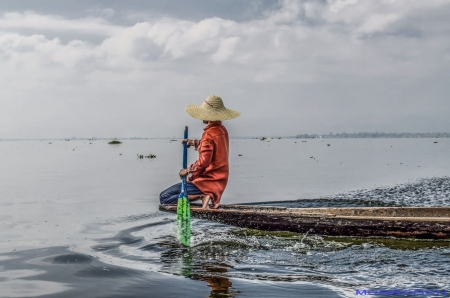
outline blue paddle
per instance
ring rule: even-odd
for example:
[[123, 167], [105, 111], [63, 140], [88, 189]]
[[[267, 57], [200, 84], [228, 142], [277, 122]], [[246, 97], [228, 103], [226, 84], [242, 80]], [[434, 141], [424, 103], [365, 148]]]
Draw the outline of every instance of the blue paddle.
[[[190, 228], [190, 205], [187, 195], [188, 197], [186, 186], [186, 176], [181, 178], [181, 192], [178, 199], [177, 208], [177, 218], [178, 234], [177, 232], [178, 239], [182, 244], [186, 246], [190, 246], [190, 237], [191, 233]], [[183, 169], [187, 169], [187, 143], [183, 143]], [[188, 128], [186, 125], [184, 132], [184, 139], [188, 139]]]

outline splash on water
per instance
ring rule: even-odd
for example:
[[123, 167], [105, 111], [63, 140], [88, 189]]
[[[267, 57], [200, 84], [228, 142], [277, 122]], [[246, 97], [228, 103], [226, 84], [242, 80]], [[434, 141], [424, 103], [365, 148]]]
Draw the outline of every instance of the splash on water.
[[450, 177], [435, 177], [420, 179], [414, 182], [388, 187], [381, 187], [373, 189], [365, 189], [329, 196], [323, 198], [302, 200], [264, 202], [258, 203], [251, 203], [245, 205], [262, 205], [281, 206], [291, 208], [308, 208], [331, 207], [384, 207], [407, 206], [450, 206]]
[[[213, 288], [226, 284], [229, 278], [239, 278], [251, 280], [288, 281], [308, 281], [334, 287], [349, 289], [357, 286], [384, 287], [445, 287], [450, 277], [450, 241], [432, 241], [339, 237], [325, 237], [314, 235], [283, 232], [269, 232], [231, 227], [207, 221], [192, 220], [192, 232], [191, 247], [181, 246], [176, 239], [175, 218], [167, 218], [167, 214], [157, 213], [152, 223], [124, 230], [114, 237], [101, 240], [101, 244], [92, 248], [122, 263], [126, 260], [147, 265], [147, 268], [154, 268], [158, 271], [175, 275], [180, 275], [209, 282]], [[399, 206], [421, 206], [448, 205], [450, 201], [450, 177], [423, 179], [413, 183], [391, 187], [363, 190], [332, 196], [317, 200], [277, 202], [277, 206], [294, 207]], [[138, 220], [149, 221], [148, 217], [140, 216]], [[120, 222], [129, 220], [121, 217]]]

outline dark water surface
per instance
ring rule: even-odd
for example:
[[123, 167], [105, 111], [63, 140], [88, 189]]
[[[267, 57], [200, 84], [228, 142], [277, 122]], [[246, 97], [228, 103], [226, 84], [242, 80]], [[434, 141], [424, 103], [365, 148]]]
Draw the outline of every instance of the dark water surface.
[[[450, 278], [450, 242], [339, 237], [335, 237], [242, 229], [200, 220], [192, 220], [193, 237], [189, 248], [179, 246], [176, 237], [175, 215], [158, 211], [158, 194], [164, 188], [177, 182], [181, 150], [179, 143], [162, 140], [143, 141], [125, 141], [122, 145], [112, 146], [103, 141], [10, 141], [0, 142], [1, 181], [0, 194], [0, 297], [299, 297], [355, 297], [355, 289], [390, 288], [446, 289]], [[229, 185], [223, 198], [223, 203], [253, 203], [293, 207], [389, 206], [448, 206], [450, 202], [450, 139], [415, 139], [359, 140], [274, 140], [267, 142], [256, 140], [232, 140], [230, 158], [232, 168]], [[137, 154], [156, 154], [156, 159], [136, 159]], [[196, 152], [190, 151], [190, 159], [194, 160]]]

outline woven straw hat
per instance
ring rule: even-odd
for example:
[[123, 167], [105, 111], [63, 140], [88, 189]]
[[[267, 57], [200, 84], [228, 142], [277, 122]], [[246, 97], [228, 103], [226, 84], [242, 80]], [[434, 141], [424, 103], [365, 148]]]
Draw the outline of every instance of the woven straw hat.
[[224, 105], [222, 99], [218, 96], [212, 95], [205, 99], [203, 103], [199, 105], [188, 105], [186, 108], [186, 112], [193, 117], [200, 120], [212, 121], [216, 121], [229, 120], [238, 117], [241, 113], [233, 110], [227, 109]]

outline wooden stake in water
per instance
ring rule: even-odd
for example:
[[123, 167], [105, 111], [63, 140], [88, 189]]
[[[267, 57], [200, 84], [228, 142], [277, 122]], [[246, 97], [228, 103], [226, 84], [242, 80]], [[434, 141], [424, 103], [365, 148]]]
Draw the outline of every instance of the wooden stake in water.
[[[190, 246], [190, 238], [191, 234], [190, 227], [190, 205], [187, 195], [188, 197], [186, 186], [186, 176], [181, 178], [181, 192], [178, 199], [177, 208], [177, 215], [178, 239], [182, 244], [186, 246]], [[187, 143], [183, 143], [183, 169], [187, 169]], [[186, 125], [184, 133], [184, 139], [188, 139], [188, 128]]]

